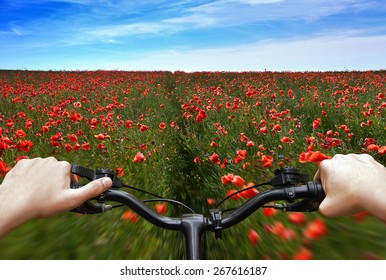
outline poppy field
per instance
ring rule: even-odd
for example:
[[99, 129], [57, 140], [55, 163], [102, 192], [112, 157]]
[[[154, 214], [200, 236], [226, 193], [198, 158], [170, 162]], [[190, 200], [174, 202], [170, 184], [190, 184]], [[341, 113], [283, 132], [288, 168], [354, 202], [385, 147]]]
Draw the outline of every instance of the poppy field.
[[[0, 182], [16, 162], [22, 158], [45, 157], [50, 156], [94, 169], [104, 167], [114, 169], [126, 184], [169, 198], [181, 201], [199, 213], [207, 214], [226, 196], [250, 186], [268, 181], [274, 176], [274, 170], [284, 165], [296, 167], [313, 178], [320, 162], [339, 153], [368, 153], [385, 166], [386, 160], [386, 71], [348, 72], [186, 72], [67, 71], [5, 71], [0, 71]], [[265, 208], [256, 212], [238, 226], [223, 231], [223, 239], [217, 240], [210, 234], [206, 234], [208, 259], [386, 259], [385, 225], [365, 212], [349, 217], [329, 219], [318, 213], [283, 213], [271, 208]], [[30, 221], [0, 241], [0, 259], [178, 259], [184, 257], [184, 244], [181, 234], [157, 228], [130, 210], [122, 207], [100, 215], [80, 215], [70, 212], [53, 218]], [[233, 196], [221, 205], [222, 209], [235, 208], [263, 189], [250, 189]], [[171, 204], [156, 202], [148, 204], [161, 214], [176, 216], [181, 213]], [[129, 191], [142, 199], [149, 198], [147, 194]]]

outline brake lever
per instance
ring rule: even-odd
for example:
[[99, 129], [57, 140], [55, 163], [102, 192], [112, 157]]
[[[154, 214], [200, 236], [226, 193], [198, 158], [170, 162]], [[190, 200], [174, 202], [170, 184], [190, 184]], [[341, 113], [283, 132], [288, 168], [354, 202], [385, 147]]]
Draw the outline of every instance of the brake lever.
[[275, 187], [291, 186], [296, 185], [302, 183], [306, 183], [309, 179], [307, 174], [300, 173], [299, 169], [287, 166], [275, 170], [274, 173], [276, 176], [270, 181], [270, 185], [271, 185]]
[[[122, 180], [117, 177], [114, 172], [110, 169], [98, 169], [94, 170], [78, 165], [72, 165], [71, 170], [72, 173], [79, 176], [88, 179], [86, 180], [92, 181], [100, 178], [107, 177], [111, 178], [113, 183], [111, 188], [122, 188], [123, 184]], [[112, 206], [104, 204], [104, 192], [98, 196], [93, 198], [100, 203], [93, 203], [90, 201], [85, 202], [81, 205], [71, 210], [73, 212], [84, 214], [92, 214], [103, 213], [112, 209]], [[74, 184], [70, 186], [73, 190], [81, 187], [84, 185]]]
[[109, 211], [113, 208], [112, 205], [100, 204], [93, 203], [89, 201], [86, 201], [81, 205], [71, 210], [71, 212], [74, 212], [82, 214], [94, 214], [103, 213]]
[[316, 200], [304, 199], [299, 201], [291, 203], [275, 204], [274, 203], [274, 208], [280, 210], [284, 212], [312, 212], [317, 211], [320, 203]]
[[90, 181], [92, 181], [100, 178], [107, 177], [111, 178], [112, 182], [112, 188], [120, 188], [124, 185], [123, 184], [122, 180], [117, 177], [112, 169], [104, 168], [102, 168], [94, 170], [78, 165], [72, 165], [71, 170], [72, 173], [79, 176], [87, 179]]

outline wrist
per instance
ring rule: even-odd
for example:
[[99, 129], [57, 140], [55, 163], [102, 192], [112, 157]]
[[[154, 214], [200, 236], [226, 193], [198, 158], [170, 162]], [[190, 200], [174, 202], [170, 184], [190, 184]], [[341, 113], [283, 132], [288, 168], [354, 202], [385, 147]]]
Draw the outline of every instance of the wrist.
[[24, 205], [14, 197], [14, 193], [9, 191], [13, 188], [7, 187], [4, 183], [0, 185], [0, 239], [4, 238], [7, 234], [29, 220], [33, 218], [33, 212], [28, 210]]
[[383, 165], [378, 169], [379, 171], [368, 186], [364, 186], [365, 191], [363, 192], [367, 196], [363, 200], [363, 208], [368, 212], [374, 216], [378, 218], [384, 222], [386, 222], [386, 169]]

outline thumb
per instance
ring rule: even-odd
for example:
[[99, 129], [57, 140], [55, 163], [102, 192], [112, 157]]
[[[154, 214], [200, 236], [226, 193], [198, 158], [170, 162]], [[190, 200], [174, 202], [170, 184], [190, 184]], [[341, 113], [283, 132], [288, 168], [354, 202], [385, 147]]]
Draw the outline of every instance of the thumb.
[[107, 190], [112, 186], [112, 180], [108, 177], [104, 177], [90, 182], [77, 190], [78, 197], [84, 201], [95, 197]]
[[314, 179], [312, 180], [317, 181], [321, 180], [321, 171], [322, 170], [318, 169], [314, 176]]

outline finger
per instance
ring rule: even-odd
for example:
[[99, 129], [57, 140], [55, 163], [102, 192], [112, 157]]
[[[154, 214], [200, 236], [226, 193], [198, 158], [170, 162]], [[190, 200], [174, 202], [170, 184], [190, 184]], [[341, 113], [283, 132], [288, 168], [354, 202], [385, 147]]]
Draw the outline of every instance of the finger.
[[78, 176], [72, 173], [71, 174], [71, 184], [74, 185], [72, 184], [76, 184], [80, 181], [79, 180]]
[[104, 177], [99, 179], [92, 181], [86, 185], [78, 189], [74, 189], [73, 191], [75, 191], [77, 197], [81, 202], [82, 203], [87, 200], [95, 197], [102, 193], [110, 188], [112, 184], [112, 180], [108, 177]]
[[331, 163], [331, 160], [324, 160], [320, 163], [319, 168], [314, 176], [314, 181], [320, 181], [322, 185], [324, 191], [327, 195], [327, 183], [326, 172], [328, 169]]
[[318, 169], [314, 176], [314, 182], [319, 181], [320, 181], [321, 177], [320, 173], [321, 173], [320, 169]]

